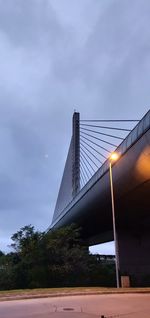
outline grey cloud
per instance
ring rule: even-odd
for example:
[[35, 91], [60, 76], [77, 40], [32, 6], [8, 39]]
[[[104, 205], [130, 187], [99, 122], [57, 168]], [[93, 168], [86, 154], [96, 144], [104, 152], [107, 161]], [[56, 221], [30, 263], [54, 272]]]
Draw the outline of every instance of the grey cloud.
[[[115, 117], [120, 112], [126, 113], [126, 104], [130, 105], [128, 114], [132, 117], [131, 106], [134, 114], [136, 107], [139, 109], [139, 116], [144, 113], [140, 111], [140, 106], [146, 110], [148, 106], [149, 78], [149, 70], [150, 60], [149, 56], [150, 48], [150, 34], [149, 27], [150, 5], [149, 1], [142, 2], [140, 1], [126, 1], [113, 1], [99, 17], [96, 22], [91, 34], [88, 38], [87, 43], [75, 54], [69, 56], [68, 60], [62, 61], [58, 61], [56, 70], [57, 77], [69, 85], [71, 81], [75, 85], [80, 78], [80, 86], [88, 90], [86, 94], [94, 95], [93, 99], [96, 99], [95, 104], [97, 113], [100, 106], [102, 107], [102, 112], [109, 111], [109, 107], [113, 107]], [[142, 73], [144, 78], [143, 78], [145, 85], [142, 85], [141, 78]], [[137, 90], [137, 87], [143, 87], [144, 91]], [[139, 99], [136, 98], [139, 91]], [[70, 71], [68, 70], [73, 70], [73, 75]]]
[[6, 33], [13, 45], [26, 46], [24, 47], [30, 46], [32, 47], [40, 42], [42, 43], [45, 39], [53, 45], [60, 37], [62, 33], [62, 29], [58, 22], [54, 11], [49, 1], [47, 0], [26, 0], [28, 1], [18, 0], [12, 1], [6, 0], [4, 5], [4, 0], [1, 0], [0, 3], [1, 10], [0, 11], [0, 29], [5, 33]]
[[81, 113], [82, 118], [101, 117], [105, 118], [112, 117], [141, 117], [147, 109], [149, 102], [150, 50], [149, 41], [150, 33], [149, 29], [150, 7], [149, 0], [138, 0], [128, 1], [108, 0], [102, 3], [95, 0], [77, 1], [72, 8], [68, 0], [59, 0], [55, 2], [48, 0], [0, 0], [0, 126], [1, 130], [0, 139], [1, 154], [0, 159], [0, 209], [2, 238], [8, 236], [21, 226], [32, 223], [39, 228], [47, 228], [51, 220], [71, 136], [71, 118], [74, 108]]

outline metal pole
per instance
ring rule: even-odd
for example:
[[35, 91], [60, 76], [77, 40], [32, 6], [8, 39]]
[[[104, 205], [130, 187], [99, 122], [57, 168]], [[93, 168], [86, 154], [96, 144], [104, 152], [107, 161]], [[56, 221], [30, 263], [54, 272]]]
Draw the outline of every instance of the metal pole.
[[110, 180], [111, 194], [112, 210], [112, 214], [113, 226], [113, 230], [115, 246], [115, 253], [116, 259], [115, 263], [116, 267], [116, 278], [117, 288], [121, 287], [120, 286], [119, 281], [119, 274], [118, 257], [117, 242], [116, 227], [115, 218], [115, 214], [114, 197], [113, 184], [112, 171], [112, 167], [111, 162], [110, 160], [109, 168], [110, 176]]

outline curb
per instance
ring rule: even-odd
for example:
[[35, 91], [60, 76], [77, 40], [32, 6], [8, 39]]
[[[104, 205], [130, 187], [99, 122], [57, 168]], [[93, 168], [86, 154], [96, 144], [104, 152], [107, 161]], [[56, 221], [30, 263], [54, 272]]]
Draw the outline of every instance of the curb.
[[36, 294], [24, 295], [20, 295], [8, 296], [0, 297], [0, 302], [4, 301], [8, 301], [28, 299], [48, 298], [61, 297], [65, 297], [70, 296], [68, 297], [74, 296], [99, 295], [104, 295], [115, 294], [113, 295], [122, 294], [150, 294], [150, 290], [146, 291], [137, 291], [132, 290], [130, 291], [110, 291], [92, 292], [81, 292], [63, 293], [43, 294]]

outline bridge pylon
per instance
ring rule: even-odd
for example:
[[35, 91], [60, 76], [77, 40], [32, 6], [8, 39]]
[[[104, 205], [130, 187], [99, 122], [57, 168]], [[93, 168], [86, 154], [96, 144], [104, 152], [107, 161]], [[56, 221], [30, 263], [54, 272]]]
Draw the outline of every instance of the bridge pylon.
[[80, 190], [80, 122], [80, 113], [78, 112], [74, 112], [72, 122], [72, 136], [73, 140], [72, 155], [72, 194], [73, 198], [75, 197]]

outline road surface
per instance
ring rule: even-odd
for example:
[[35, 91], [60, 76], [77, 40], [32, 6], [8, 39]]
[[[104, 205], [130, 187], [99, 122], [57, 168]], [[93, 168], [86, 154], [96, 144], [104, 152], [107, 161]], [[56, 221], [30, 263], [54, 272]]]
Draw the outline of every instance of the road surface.
[[0, 318], [94, 318], [102, 316], [112, 318], [150, 318], [150, 294], [110, 294], [106, 295], [95, 295], [77, 296], [57, 297], [34, 299], [22, 300], [6, 301], [0, 302]]

